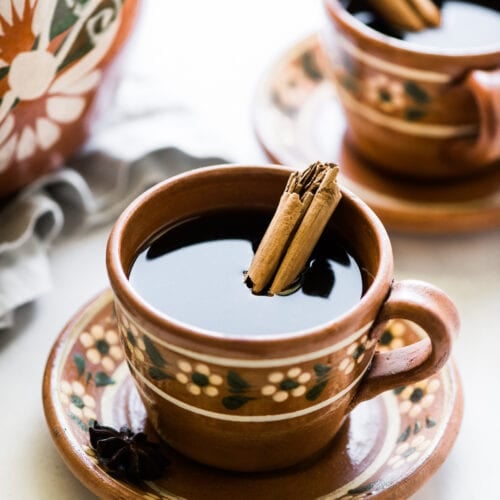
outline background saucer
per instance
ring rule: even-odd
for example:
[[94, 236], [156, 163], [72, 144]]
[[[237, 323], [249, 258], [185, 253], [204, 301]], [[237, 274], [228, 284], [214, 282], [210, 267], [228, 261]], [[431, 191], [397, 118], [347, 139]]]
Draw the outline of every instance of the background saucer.
[[[168, 449], [164, 450], [170, 462], [164, 477], [158, 481], [133, 484], [113, 478], [98, 462], [88, 440], [88, 428], [96, 418], [99, 423], [117, 428], [126, 425], [136, 431], [144, 428], [152, 440], [158, 440], [147, 424], [144, 409], [128, 371], [121, 349], [117, 349], [119, 341], [110, 291], [106, 291], [80, 310], [71, 320], [56, 340], [46, 365], [43, 387], [43, 399], [46, 418], [53, 439], [62, 457], [73, 472], [84, 484], [101, 498], [138, 498], [151, 499], [166, 498], [269, 499], [282, 498], [302, 500], [313, 498], [343, 499], [358, 498], [397, 498], [408, 497], [430, 478], [447, 456], [456, 437], [462, 417], [462, 390], [456, 370], [450, 362], [439, 374], [419, 383], [391, 391], [358, 406], [352, 413], [330, 446], [322, 455], [307, 463], [282, 471], [254, 474], [231, 473], [210, 468], [193, 462]], [[413, 324], [402, 321], [393, 321], [379, 341], [379, 350], [386, 350], [414, 342], [422, 336]]]
[[343, 111], [337, 99], [334, 85], [328, 77], [328, 64], [321, 48], [318, 36], [314, 35], [292, 47], [271, 69], [260, 82], [253, 105], [256, 135], [267, 154], [274, 162], [302, 168], [317, 160], [338, 162], [341, 168], [340, 182], [369, 204], [389, 229], [421, 233], [451, 233], [477, 231], [500, 226], [500, 171], [496, 170], [470, 179], [443, 183], [418, 183], [386, 176], [373, 169], [350, 148]]

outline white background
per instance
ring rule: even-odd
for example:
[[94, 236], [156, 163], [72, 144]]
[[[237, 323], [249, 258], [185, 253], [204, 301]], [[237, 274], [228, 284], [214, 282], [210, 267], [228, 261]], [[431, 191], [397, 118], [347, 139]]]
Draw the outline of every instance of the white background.
[[[200, 1], [145, 0], [145, 8], [128, 59], [128, 70], [140, 75], [138, 88], [155, 88], [162, 96], [163, 103], [150, 102], [151, 109], [160, 106], [193, 110], [215, 139], [213, 145], [193, 144], [192, 152], [203, 153], [204, 148], [241, 162], [267, 162], [254, 139], [251, 122], [251, 102], [257, 81], [283, 51], [323, 25], [323, 10], [320, 0], [257, 0], [242, 2], [227, 0]], [[463, 328], [454, 352], [462, 374], [466, 396], [465, 415], [460, 435], [446, 463], [413, 499], [418, 500], [439, 499], [462, 500], [498, 498], [498, 451], [500, 447], [499, 401], [500, 299], [500, 231], [485, 234], [432, 238], [392, 234], [397, 279], [414, 278], [430, 281], [445, 290], [455, 301], [461, 313]], [[0, 449], [0, 499], [86, 499], [95, 498], [75, 478], [59, 457], [46, 428], [41, 401], [41, 383], [45, 361], [54, 340], [65, 323], [80, 306], [108, 284], [103, 257], [108, 230], [108, 226], [61, 240], [51, 250], [54, 286], [52, 291], [32, 305], [24, 307], [17, 315], [15, 329], [0, 333], [0, 418], [2, 435]], [[169, 146], [171, 139], [166, 129], [162, 142]], [[142, 144], [141, 148], [162, 144]]]

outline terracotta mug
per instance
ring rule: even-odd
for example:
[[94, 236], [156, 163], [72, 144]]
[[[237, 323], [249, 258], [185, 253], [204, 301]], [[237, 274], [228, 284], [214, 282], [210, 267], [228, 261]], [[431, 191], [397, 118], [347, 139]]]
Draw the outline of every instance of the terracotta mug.
[[460, 178], [500, 167], [500, 43], [477, 50], [435, 50], [409, 43], [383, 34], [365, 25], [346, 10], [341, 0], [324, 0], [327, 14], [327, 23], [322, 38], [323, 45], [331, 63], [332, 75], [337, 87], [339, 99], [344, 109], [348, 123], [347, 140], [361, 156], [373, 163], [373, 167], [389, 173], [416, 179], [431, 180]]
[[[121, 215], [112, 229], [107, 246], [107, 269], [115, 298], [116, 314], [127, 361], [151, 423], [163, 439], [180, 452], [200, 462], [226, 469], [246, 471], [269, 470], [289, 466], [310, 457], [328, 445], [349, 413], [356, 405], [385, 391], [426, 378], [441, 368], [448, 358], [459, 323], [456, 307], [443, 292], [428, 284], [416, 281], [393, 282], [393, 259], [389, 238], [382, 224], [368, 206], [353, 194], [343, 189], [343, 197], [326, 230], [335, 231], [345, 243], [362, 270], [365, 291], [358, 304], [340, 317], [332, 317], [329, 323], [303, 331], [266, 337], [242, 337], [212, 333], [180, 322], [153, 309], [131, 286], [127, 277], [136, 256], [162, 228], [192, 217], [216, 211], [276, 207], [291, 170], [283, 167], [221, 166], [195, 170], [160, 183], [135, 200]], [[429, 337], [413, 345], [385, 353], [376, 353], [377, 342], [390, 318], [405, 318], [419, 324]]]
[[131, 31], [138, 7], [138, 0], [90, 0], [86, 1], [50, 0], [1, 0], [0, 5], [0, 164], [0, 198], [13, 193], [37, 178], [59, 167], [81, 147], [86, 139], [97, 110], [107, 103], [117, 81], [117, 55]]

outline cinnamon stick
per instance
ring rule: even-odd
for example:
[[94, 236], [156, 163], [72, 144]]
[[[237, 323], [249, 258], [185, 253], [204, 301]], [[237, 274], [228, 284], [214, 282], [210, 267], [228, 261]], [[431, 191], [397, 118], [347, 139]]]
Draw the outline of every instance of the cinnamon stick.
[[373, 8], [389, 23], [408, 31], [420, 31], [428, 27], [437, 27], [440, 23], [440, 12], [437, 6], [430, 0], [368, 0]]
[[288, 287], [302, 271], [329, 219], [341, 197], [336, 178], [339, 169], [336, 165], [317, 162], [301, 173], [295, 172], [291, 174], [272, 220], [256, 252], [246, 276], [246, 282], [252, 286], [253, 293], [260, 293], [269, 286], [269, 294], [280, 293]]

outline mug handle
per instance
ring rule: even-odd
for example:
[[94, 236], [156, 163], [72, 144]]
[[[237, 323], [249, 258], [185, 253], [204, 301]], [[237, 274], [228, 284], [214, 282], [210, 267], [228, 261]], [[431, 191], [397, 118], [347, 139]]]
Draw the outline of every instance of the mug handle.
[[405, 280], [394, 284], [388, 297], [382, 307], [372, 328], [372, 338], [378, 339], [383, 332], [385, 323], [391, 319], [406, 319], [418, 324], [429, 337], [414, 344], [387, 352], [375, 354], [370, 367], [350, 405], [350, 410], [363, 401], [370, 399], [383, 392], [422, 380], [436, 373], [446, 362], [450, 354], [453, 341], [459, 331], [459, 318], [457, 310], [449, 297], [436, 287], [424, 282], [412, 280]]
[[500, 159], [500, 68], [488, 71], [484, 70], [475, 70], [470, 73], [465, 80], [465, 84], [472, 93], [478, 107], [479, 115], [479, 135], [473, 144], [469, 141], [463, 140], [456, 144], [455, 154], [454, 157], [464, 159], [468, 162], [481, 166], [486, 165]]

